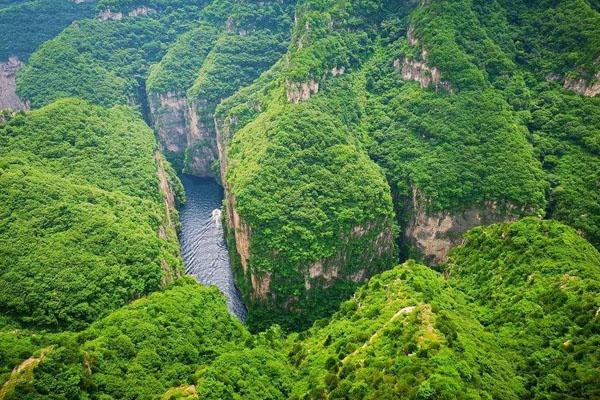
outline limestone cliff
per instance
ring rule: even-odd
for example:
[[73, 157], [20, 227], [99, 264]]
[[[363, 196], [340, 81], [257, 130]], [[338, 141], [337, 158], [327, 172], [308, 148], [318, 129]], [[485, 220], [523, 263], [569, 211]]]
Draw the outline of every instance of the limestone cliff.
[[162, 94], [154, 93], [149, 93], [148, 98], [148, 103], [154, 128], [162, 148], [168, 154], [172, 153], [179, 154], [183, 154], [187, 146], [187, 125], [186, 121], [187, 109], [187, 102], [184, 94], [170, 92]]
[[570, 91], [589, 97], [593, 97], [600, 94], [600, 72], [598, 72], [590, 79], [585, 79], [581, 77], [570, 78], [566, 78], [558, 74], [548, 74], [545, 80], [552, 81], [562, 82], [564, 89]]
[[170, 92], [162, 94], [150, 92], [148, 96], [148, 103], [153, 126], [157, 134], [161, 148], [170, 160], [177, 168], [193, 175], [204, 177], [211, 177], [216, 175], [213, 166], [217, 158], [216, 137], [210, 119], [212, 115], [205, 115], [201, 114], [202, 107], [195, 103], [189, 104], [185, 94]]
[[[314, 80], [310, 80], [306, 82], [286, 82], [286, 90], [288, 102], [293, 103], [297, 103], [308, 100], [314, 94], [318, 93], [319, 89], [319, 83]], [[337, 68], [335, 71], [337, 72]]]
[[451, 248], [462, 243], [464, 233], [475, 226], [514, 221], [527, 212], [510, 204], [502, 207], [496, 202], [488, 201], [481, 205], [467, 207], [460, 210], [428, 212], [426, 208], [427, 201], [418, 188], [413, 187], [412, 199], [407, 204], [407, 214], [411, 216], [404, 232], [404, 238], [411, 245], [431, 264], [438, 265], [446, 262], [448, 253]]
[[596, 73], [591, 81], [588, 81], [582, 78], [569, 78], [565, 79], [564, 84], [564, 88], [575, 92], [584, 96], [593, 97], [600, 94], [600, 72]]
[[[426, 49], [422, 47], [419, 59], [414, 59], [404, 56], [393, 61], [393, 66], [401, 75], [404, 80], [419, 82], [422, 88], [427, 88], [432, 87], [437, 91], [441, 89], [453, 93], [453, 88], [450, 82], [442, 80], [442, 75], [438, 67], [427, 65], [428, 53]], [[409, 44], [416, 47], [420, 45], [420, 40], [416, 37], [414, 25], [410, 25], [407, 31], [406, 37]], [[421, 1], [421, 5], [427, 4]]]
[[0, 63], [0, 110], [6, 109], [17, 110], [25, 110], [29, 109], [29, 104], [18, 97], [16, 93], [16, 73], [24, 64], [16, 57], [11, 57], [6, 61]]
[[212, 177], [216, 176], [216, 172], [213, 166], [218, 159], [218, 155], [215, 129], [213, 123], [213, 115], [209, 110], [209, 106], [205, 101], [197, 100], [188, 105], [186, 113], [186, 120], [188, 125], [187, 148], [185, 158], [185, 172], [197, 176]]
[[138, 7], [133, 9], [128, 12], [123, 12], [119, 11], [115, 12], [110, 9], [101, 10], [96, 17], [101, 21], [119, 21], [126, 17], [135, 17], [150, 14], [156, 13], [156, 10], [148, 7]]
[[154, 159], [156, 164], [159, 190], [164, 202], [164, 213], [163, 218], [158, 230], [158, 235], [161, 240], [162, 253], [163, 255], [160, 261], [163, 272], [161, 282], [164, 287], [171, 283], [182, 275], [183, 269], [181, 258], [179, 256], [179, 249], [177, 235], [177, 228], [179, 221], [178, 213], [176, 207], [176, 198], [174, 189], [168, 173], [166, 161], [158, 150], [154, 153]]
[[[215, 119], [215, 124], [221, 171], [222, 182], [225, 192], [226, 225], [232, 239], [230, 243], [230, 251], [238, 266], [236, 278], [251, 312], [258, 309], [271, 310], [273, 314], [302, 313], [307, 301], [314, 301], [314, 298], [328, 290], [330, 299], [338, 298], [345, 289], [363, 282], [371, 276], [389, 267], [396, 257], [392, 218], [358, 224], [351, 228], [346, 232], [341, 232], [337, 238], [338, 247], [331, 256], [295, 266], [285, 273], [278, 271], [264, 271], [252, 263], [253, 232], [256, 228], [249, 225], [239, 213], [236, 207], [236, 199], [227, 180], [229, 142], [238, 127], [238, 116], [232, 113]], [[298, 283], [297, 294], [282, 293], [281, 288], [289, 287], [291, 280]], [[247, 106], [259, 112], [260, 107], [251, 99]], [[274, 251], [272, 255], [276, 259], [279, 255]]]

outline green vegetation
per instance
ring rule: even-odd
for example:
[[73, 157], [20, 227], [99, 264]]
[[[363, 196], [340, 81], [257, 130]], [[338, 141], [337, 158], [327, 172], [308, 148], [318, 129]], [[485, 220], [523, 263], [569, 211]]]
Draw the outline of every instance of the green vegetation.
[[[53, 338], [53, 346], [27, 380], [18, 381], [9, 398], [47, 398], [51, 396], [62, 398], [148, 399], [152, 398], [265, 399], [394, 399], [497, 398], [501, 399], [590, 398], [598, 397], [598, 324], [600, 257], [598, 251], [570, 228], [556, 222], [529, 218], [518, 222], [474, 229], [467, 234], [466, 244], [454, 251], [448, 269], [449, 277], [411, 261], [372, 278], [328, 320], [318, 320], [309, 330], [284, 337], [277, 327], [253, 336], [227, 312], [223, 296], [214, 288], [199, 287], [191, 278], [182, 278], [161, 293], [154, 293], [110, 314], [79, 333]], [[15, 349], [1, 354], [29, 351], [33, 343], [12, 337]], [[48, 347], [48, 342], [36, 341], [37, 348]]]
[[292, 399], [319, 399], [324, 398], [347, 399], [437, 399], [480, 398], [519, 399], [524, 394], [523, 387], [510, 360], [504, 356], [499, 343], [474, 318], [463, 297], [456, 291], [449, 288], [442, 276], [426, 267], [410, 262], [374, 277], [349, 300], [343, 303], [329, 322], [317, 323], [308, 331], [295, 336], [289, 358], [299, 368], [299, 380], [294, 389]]
[[478, 317], [487, 330], [493, 333], [509, 350], [528, 391], [527, 398], [573, 398], [590, 399], [600, 396], [600, 372], [597, 368], [600, 358], [600, 322], [598, 316], [600, 305], [600, 255], [596, 249], [583, 239], [571, 228], [553, 221], [543, 221], [531, 218], [516, 223], [495, 225], [485, 228], [476, 228], [466, 235], [466, 244], [453, 251], [449, 265], [450, 282], [481, 307]]
[[151, 70], [147, 80], [146, 85], [148, 92], [158, 93], [177, 92], [185, 92], [193, 83], [206, 56], [213, 47], [219, 30], [208, 24], [202, 24], [201, 26], [183, 34], [177, 40], [170, 48], [159, 64], [154, 65]]
[[[600, 399], [600, 96], [588, 96], [600, 69], [600, 3], [596, 0], [445, 0], [429, 1], [327, 0], [285, 1], [103, 0], [87, 3], [0, 0], [0, 60], [14, 53], [29, 63], [18, 73], [18, 92], [39, 110], [0, 114], [0, 399], [387, 399]], [[165, 126], [196, 124], [196, 142], [184, 143], [186, 161], [221, 150], [228, 242], [236, 279], [249, 310], [247, 327], [229, 315], [222, 294], [183, 277], [176, 238], [177, 216], [160, 189], [168, 181], [179, 205], [185, 197], [174, 170], [166, 163], [139, 111], [145, 112], [148, 95], [168, 94], [177, 115], [166, 118]], [[419, 233], [435, 247], [446, 222], [471, 210], [493, 209], [505, 217], [540, 216], [470, 230], [445, 264], [432, 269], [411, 261], [387, 271], [397, 260], [397, 247], [410, 247], [403, 235], [417, 208], [431, 231]], [[85, 18], [107, 10], [124, 14], [114, 20]], [[468, 226], [458, 226], [455, 241]]]
[[78, 398], [90, 396], [97, 398], [116, 399], [144, 399], [155, 398], [172, 386], [178, 386], [192, 380], [193, 374], [199, 366], [210, 363], [220, 354], [243, 345], [250, 337], [241, 324], [228, 314], [223, 296], [214, 288], [206, 288], [199, 285], [191, 278], [184, 278], [163, 292], [153, 294], [117, 311], [93, 324], [89, 328], [75, 336], [65, 336], [49, 354], [41, 365], [35, 369], [32, 381], [16, 388], [13, 397], [19, 398], [27, 393], [28, 398]]
[[[366, 156], [339, 123], [325, 114], [309, 107], [297, 106], [285, 111], [274, 113], [269, 111], [237, 133], [229, 147], [227, 181], [236, 200], [235, 207], [240, 216], [253, 230], [250, 245], [250, 270], [239, 280], [250, 310], [248, 323], [255, 329], [275, 321], [286, 327], [304, 327], [314, 319], [332, 312], [341, 299], [348, 297], [356, 287], [359, 280], [350, 278], [357, 273], [367, 276], [384, 269], [392, 262], [391, 223], [393, 219], [390, 193], [380, 171]], [[251, 276], [269, 276], [270, 284], [268, 296], [272, 301], [256, 297], [256, 287], [249, 287]], [[326, 277], [308, 275], [309, 265], [320, 264], [323, 271], [317, 274], [326, 275], [329, 268], [336, 268], [337, 281], [328, 282]], [[284, 311], [292, 306], [299, 311], [291, 314]], [[361, 235], [352, 234], [357, 229], [364, 231]], [[383, 230], [385, 237], [377, 239]]]
[[26, 326], [50, 329], [80, 329], [88, 323], [142, 295], [160, 288], [162, 280], [179, 273], [181, 267], [174, 237], [162, 239], [158, 237], [159, 225], [165, 224], [162, 198], [158, 191], [157, 167], [154, 160], [155, 142], [151, 131], [140, 119], [137, 113], [126, 107], [119, 107], [107, 110], [79, 100], [64, 100], [24, 115], [17, 115], [0, 128], [0, 216], [2, 221], [0, 231], [0, 281], [1, 313]]
[[11, 56], [16, 56], [25, 62], [38, 46], [56, 35], [74, 20], [90, 17], [94, 14], [95, 8], [94, 1], [90, 1], [77, 3], [71, 0], [55, 0], [50, 2], [41, 0], [25, 0], [21, 1], [3, 0], [0, 4], [0, 61], [6, 60]]
[[144, 100], [144, 84], [150, 65], [161, 60], [170, 44], [181, 34], [194, 27], [204, 3], [187, 0], [183, 7], [168, 7], [160, 12], [125, 18], [119, 21], [90, 19], [79, 21], [76, 25], [68, 27], [60, 35], [44, 44], [32, 56], [27, 66], [18, 74], [18, 95], [31, 101], [32, 106], [39, 107], [62, 97], [78, 97], [99, 105], [110, 106], [117, 104], [128, 104], [131, 99], [140, 105]]

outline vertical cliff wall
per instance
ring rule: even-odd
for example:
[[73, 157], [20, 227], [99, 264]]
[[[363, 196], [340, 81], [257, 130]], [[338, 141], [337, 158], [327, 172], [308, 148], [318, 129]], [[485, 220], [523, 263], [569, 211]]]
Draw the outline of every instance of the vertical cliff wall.
[[29, 104], [19, 98], [16, 93], [16, 73], [24, 64], [15, 56], [11, 56], [6, 62], [0, 62], [0, 110], [7, 109], [18, 111], [19, 110], [25, 110], [29, 109]]
[[251, 82], [276, 62], [285, 50], [291, 24], [289, 16], [293, 7], [292, 3], [281, 3], [277, 1], [257, 3], [243, 2], [236, 3], [224, 1], [218, 10], [213, 9], [201, 16], [198, 27], [180, 36], [159, 64], [152, 67], [147, 85], [149, 101], [153, 123], [163, 150], [169, 159], [175, 162], [179, 169], [193, 175], [215, 177], [219, 175], [217, 142], [214, 124], [214, 111], [220, 102]]

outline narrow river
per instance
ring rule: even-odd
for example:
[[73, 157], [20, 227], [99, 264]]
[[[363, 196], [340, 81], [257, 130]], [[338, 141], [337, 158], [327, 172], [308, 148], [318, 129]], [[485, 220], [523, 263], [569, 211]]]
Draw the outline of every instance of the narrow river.
[[207, 285], [215, 285], [225, 294], [230, 312], [244, 322], [246, 315], [246, 310], [239, 292], [235, 286], [224, 237], [221, 214], [221, 209], [223, 198], [223, 189], [214, 180], [184, 175], [180, 177], [186, 192], [186, 203], [180, 210], [180, 216], [182, 227], [180, 238], [183, 259], [186, 267], [186, 272], [194, 277], [201, 283]]

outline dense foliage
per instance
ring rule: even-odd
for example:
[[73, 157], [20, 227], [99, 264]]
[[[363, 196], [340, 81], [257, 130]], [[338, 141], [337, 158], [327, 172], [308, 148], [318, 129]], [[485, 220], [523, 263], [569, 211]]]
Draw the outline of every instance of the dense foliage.
[[52, 1], [36, 0], [25, 0], [21, 1], [3, 0], [0, 4], [0, 61], [6, 60], [11, 56], [16, 56], [25, 62], [38, 46], [56, 35], [74, 20], [92, 16], [95, 10], [94, 1], [78, 2], [70, 0], [56, 0]]
[[472, 398], [519, 399], [523, 394], [523, 387], [509, 359], [504, 356], [498, 342], [473, 317], [463, 297], [456, 291], [449, 288], [441, 275], [424, 266], [410, 262], [374, 277], [349, 300], [343, 303], [329, 322], [318, 323], [310, 330], [297, 336], [290, 352], [290, 359], [299, 368], [299, 379], [294, 389], [292, 399], [445, 399]]
[[64, 100], [24, 115], [17, 115], [0, 128], [0, 217], [2, 221], [0, 225], [0, 312], [28, 326], [55, 329], [79, 329], [97, 318], [146, 293], [159, 289], [163, 277], [178, 273], [180, 266], [172, 238], [162, 240], [157, 233], [164, 218], [162, 198], [158, 191], [157, 167], [154, 160], [155, 142], [152, 133], [135, 112], [125, 106], [107, 110], [79, 100]]
[[[420, 399], [495, 398], [504, 399], [569, 397], [578, 400], [598, 397], [598, 306], [600, 253], [572, 230], [560, 223], [530, 218], [519, 222], [474, 229], [467, 236], [467, 244], [455, 250], [448, 268], [449, 280], [443, 275], [411, 261], [374, 277], [340, 307], [330, 320], [318, 320], [309, 330], [284, 337], [276, 327], [253, 336], [227, 312], [223, 296], [216, 289], [200, 287], [190, 278], [182, 278], [163, 292], [138, 300], [98, 321], [78, 334], [53, 338], [51, 349], [27, 380], [17, 381], [10, 398], [65, 398], [148, 399], [152, 398], [265, 399]], [[5, 339], [16, 348], [0, 352], [5, 357], [49, 345], [38, 340], [25, 340], [16, 336]]]
[[191, 278], [185, 278], [169, 289], [134, 302], [92, 325], [75, 337], [64, 337], [35, 371], [32, 380], [15, 389], [14, 398], [27, 394], [28, 398], [61, 398], [74, 399], [86, 396], [108, 399], [146, 399], [155, 398], [174, 386], [190, 383], [197, 368], [212, 361], [227, 350], [243, 346], [250, 337], [241, 324], [228, 313], [223, 296], [214, 288], [206, 288], [199, 285]]
[[[270, 285], [268, 297], [272, 299], [266, 310], [261, 310], [265, 299], [261, 299], [250, 307], [249, 324], [254, 327], [265, 326], [265, 322], [276, 321], [286, 327], [302, 327], [317, 317], [331, 313], [339, 301], [349, 295], [357, 285], [358, 279], [350, 279], [355, 274], [371, 275], [387, 267], [393, 261], [391, 241], [377, 240], [382, 231], [391, 236], [391, 222], [393, 218], [390, 193], [381, 173], [352, 138], [336, 120], [311, 107], [297, 106], [284, 112], [266, 113], [237, 133], [229, 147], [229, 165], [227, 181], [231, 186], [237, 212], [253, 230], [250, 246], [251, 275], [269, 277]], [[330, 283], [326, 277], [308, 276], [311, 264], [320, 264], [323, 269], [334, 268], [341, 279]], [[256, 298], [247, 285], [253, 279], [247, 274], [242, 281], [242, 288], [248, 302]], [[291, 315], [284, 311], [290, 306], [299, 311]], [[357, 229], [366, 231], [360, 236], [351, 233]], [[316, 286], [311, 292], [311, 283]]]
[[[600, 3], [596, 0], [442, 0], [420, 1], [367, 0], [243, 1], [221, 0], [100, 0], [96, 2], [0, 0], [0, 60], [15, 54], [29, 62], [18, 74], [18, 91], [37, 111], [0, 114], [0, 399], [376, 399], [600, 399], [600, 253], [600, 163], [600, 96], [589, 95], [600, 74]], [[177, 222], [169, 219], [159, 179], [168, 179], [179, 203], [183, 200], [181, 184], [159, 152], [151, 131], [131, 104], [146, 112], [147, 94], [173, 94], [182, 120], [193, 119], [204, 138], [187, 149], [187, 160], [208, 147], [216, 153], [218, 129], [233, 269], [249, 311], [248, 328], [230, 316], [220, 293], [182, 277], [175, 232]], [[411, 261], [384, 273], [397, 260], [395, 243], [418, 211], [442, 216], [429, 241], [452, 216], [493, 208], [507, 219], [532, 214], [561, 221], [533, 218], [471, 230], [440, 273]], [[110, 19], [88, 18], [101, 11]]]
[[144, 84], [150, 65], [161, 60], [170, 44], [181, 34], [193, 27], [205, 3], [187, 0], [184, 7], [167, 7], [164, 11], [115, 20], [102, 21], [98, 19], [88, 19], [79, 21], [66, 29], [55, 38], [47, 42], [33, 54], [28, 64], [19, 74], [17, 83], [19, 95], [31, 101], [32, 106], [38, 107], [62, 97], [78, 97], [97, 104], [108, 106], [127, 103], [131, 100], [141, 105], [145, 101]]
[[600, 358], [600, 322], [598, 316], [600, 305], [600, 255], [596, 249], [578, 235], [573, 229], [553, 221], [543, 221], [536, 219], [525, 219], [517, 223], [494, 225], [487, 228], [476, 228], [466, 235], [466, 243], [454, 251], [449, 264], [450, 282], [481, 306], [478, 317], [488, 331], [492, 332], [510, 350], [528, 391], [527, 398], [573, 398], [590, 399], [600, 396], [600, 372], [597, 368]]

